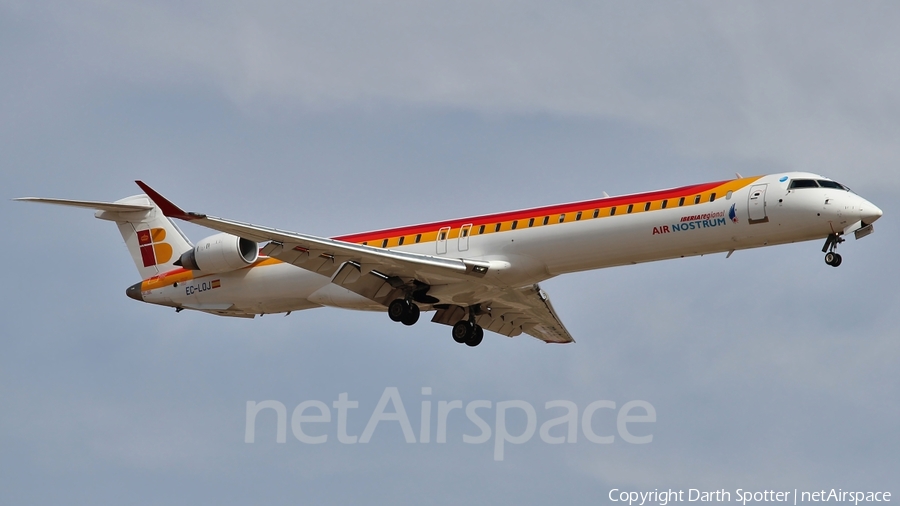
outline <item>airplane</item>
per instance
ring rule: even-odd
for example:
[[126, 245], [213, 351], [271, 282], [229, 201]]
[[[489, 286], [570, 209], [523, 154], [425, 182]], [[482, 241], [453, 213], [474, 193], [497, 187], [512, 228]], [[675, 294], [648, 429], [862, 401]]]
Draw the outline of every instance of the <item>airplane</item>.
[[[873, 233], [873, 222], [882, 216], [882, 210], [836, 181], [807, 172], [789, 172], [690, 185], [655, 191], [596, 199], [326, 238], [266, 227], [183, 210], [141, 181], [135, 181], [145, 193], [110, 202], [25, 197], [20, 200], [94, 209], [96, 218], [116, 222], [143, 280], [127, 288], [126, 295], [138, 301], [224, 316], [247, 317], [324, 307], [387, 312], [390, 319], [408, 326], [417, 323], [421, 312], [435, 311], [431, 321], [450, 326], [454, 341], [474, 347], [482, 342], [485, 330], [511, 337], [524, 333], [551, 344], [575, 342], [538, 283], [562, 274], [646, 262], [734, 251], [824, 238], [825, 263], [837, 268], [843, 259], [835, 250], [851, 232], [858, 239]], [[219, 232], [192, 245], [172, 219], [190, 222]]]

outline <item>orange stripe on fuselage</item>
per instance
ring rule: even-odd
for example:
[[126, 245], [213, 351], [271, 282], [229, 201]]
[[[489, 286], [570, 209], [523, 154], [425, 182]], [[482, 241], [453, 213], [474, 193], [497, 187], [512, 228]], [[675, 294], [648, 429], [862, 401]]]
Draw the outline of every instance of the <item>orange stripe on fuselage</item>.
[[[384, 239], [388, 240], [386, 247], [398, 247], [400, 238], [404, 239], [403, 245], [413, 244], [417, 235], [421, 234], [420, 243], [436, 241], [440, 229], [450, 228], [447, 239], [458, 238], [462, 226], [472, 224], [470, 235], [481, 235], [480, 227], [485, 224], [484, 234], [511, 230], [514, 221], [517, 229], [528, 228], [529, 220], [534, 219], [532, 227], [543, 226], [544, 217], [549, 217], [547, 225], [594, 219], [594, 212], [598, 211], [596, 218], [610, 217], [612, 208], [616, 208], [616, 216], [626, 214], [628, 205], [634, 205], [631, 214], [644, 212], [646, 203], [650, 203], [649, 211], [661, 209], [663, 201], [668, 201], [667, 209], [695, 206], [695, 197], [700, 196], [699, 204], [708, 203], [711, 194], [716, 193], [716, 200], [730, 191], [736, 191], [759, 179], [759, 176], [747, 178], [699, 184], [664, 190], [620, 196], [486, 215], [341, 236], [333, 239], [354, 243], [366, 243], [372, 246], [382, 246]], [[682, 206], [677, 206], [682, 196], [686, 199]], [[560, 215], [565, 216], [560, 222]]]
[[194, 279], [194, 272], [180, 267], [179, 268], [159, 274], [159, 275], [151, 277], [143, 281], [141, 287], [142, 291], [147, 291], [164, 287], [180, 282], [185, 282]]
[[[147, 291], [193, 280], [211, 276], [217, 275], [220, 273], [212, 274], [204, 274], [197, 271], [200, 275], [195, 278], [194, 271], [183, 269], [185, 268], [178, 268], [144, 280], [141, 287], [142, 291]], [[267, 257], [259, 257], [254, 263], [243, 268], [248, 269], [254, 267], [283, 263], [278, 259]]]

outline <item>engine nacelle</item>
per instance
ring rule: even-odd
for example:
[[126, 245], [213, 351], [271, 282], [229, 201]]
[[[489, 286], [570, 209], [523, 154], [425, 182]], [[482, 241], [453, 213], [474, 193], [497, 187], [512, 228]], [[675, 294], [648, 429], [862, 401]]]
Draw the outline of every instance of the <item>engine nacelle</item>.
[[232, 271], [251, 265], [258, 259], [259, 252], [257, 243], [249, 240], [225, 233], [221, 233], [208, 237], [201, 241], [193, 248], [182, 254], [176, 265], [180, 265], [185, 269], [196, 270], [206, 273], [220, 273]]

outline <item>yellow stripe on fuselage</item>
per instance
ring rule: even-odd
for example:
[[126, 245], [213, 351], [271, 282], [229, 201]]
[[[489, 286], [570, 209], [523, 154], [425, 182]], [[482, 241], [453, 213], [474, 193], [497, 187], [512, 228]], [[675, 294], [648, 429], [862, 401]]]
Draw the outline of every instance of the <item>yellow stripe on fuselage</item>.
[[[446, 240], [459, 239], [463, 225], [470, 224], [469, 237], [474, 236], [565, 223], [649, 212], [663, 209], [662, 205], [665, 200], [668, 206], [664, 209], [687, 208], [691, 206], [709, 203], [713, 194], [716, 202], [730, 191], [735, 192], [748, 186], [762, 177], [756, 176], [728, 181], [696, 193], [688, 193], [648, 200], [642, 199], [640, 194], [635, 195], [627, 202], [614, 205], [602, 206], [602, 200], [584, 203], [593, 205], [551, 214], [543, 212], [498, 222], [500, 226], [497, 230], [498, 221], [491, 221], [489, 217], [474, 218], [459, 226], [451, 227], [447, 234]], [[416, 244], [415, 237], [421, 235], [419, 243], [434, 242], [438, 239], [440, 224], [435, 224], [428, 231], [398, 236], [378, 237], [376, 232], [367, 235], [376, 237], [365, 241], [352, 241], [357, 243], [371, 246], [391, 248]], [[611, 197], [603, 200], [616, 201], [622, 197]], [[629, 214], [626, 208], [632, 205], [632, 210]], [[681, 198], [685, 198], [683, 204], [678, 205]], [[544, 217], [549, 217], [546, 225], [544, 225]], [[611, 214], [613, 208], [617, 209], [615, 215]], [[537, 209], [534, 211], [547, 211], [544, 209]], [[517, 226], [513, 230], [513, 222]], [[404, 239], [401, 246], [400, 238]], [[528, 226], [533, 218], [533, 224]], [[484, 231], [480, 232], [483, 225]]]

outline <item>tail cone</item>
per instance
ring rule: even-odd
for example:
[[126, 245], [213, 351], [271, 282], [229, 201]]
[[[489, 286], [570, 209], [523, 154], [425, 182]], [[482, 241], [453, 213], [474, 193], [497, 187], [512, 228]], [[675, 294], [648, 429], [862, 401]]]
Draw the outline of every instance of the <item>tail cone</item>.
[[126, 295], [130, 298], [139, 301], [143, 302], [144, 300], [142, 296], [141, 285], [142, 285], [141, 281], [131, 286], [126, 289]]

